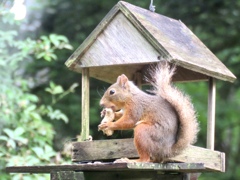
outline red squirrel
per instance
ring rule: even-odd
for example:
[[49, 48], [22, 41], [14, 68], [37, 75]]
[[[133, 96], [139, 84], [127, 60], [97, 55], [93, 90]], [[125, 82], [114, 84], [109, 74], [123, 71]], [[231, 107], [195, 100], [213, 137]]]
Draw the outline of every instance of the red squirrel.
[[[99, 130], [121, 130], [134, 129], [134, 143], [139, 155], [137, 162], [163, 162], [169, 158], [177, 155], [189, 145], [194, 143], [196, 140], [197, 133], [199, 129], [195, 111], [189, 97], [173, 86], [171, 82], [176, 68], [175, 66], [171, 67], [169, 63], [165, 61], [161, 61], [157, 66], [155, 70], [150, 73], [153, 79], [151, 83], [153, 86], [153, 91], [154, 95], [147, 94], [141, 90], [123, 74], [117, 78], [117, 81], [108, 88], [100, 101], [100, 105], [105, 108], [111, 108], [115, 114], [115, 122], [109, 121], [99, 125]], [[122, 109], [122, 113], [117, 112]]]

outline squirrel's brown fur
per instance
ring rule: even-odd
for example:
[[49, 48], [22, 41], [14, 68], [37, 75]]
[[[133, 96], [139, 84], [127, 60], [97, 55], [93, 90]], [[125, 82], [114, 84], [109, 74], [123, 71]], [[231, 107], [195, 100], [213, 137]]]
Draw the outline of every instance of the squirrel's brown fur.
[[114, 112], [119, 110], [123, 110], [123, 114], [119, 119], [114, 122], [109, 122], [99, 125], [99, 128], [103, 130], [117, 130], [134, 129], [134, 142], [140, 157], [138, 161], [143, 162], [162, 162], [168, 158], [178, 154], [190, 144], [194, 143], [196, 141], [196, 137], [198, 130], [198, 125], [194, 108], [190, 101], [189, 97], [185, 95], [170, 83], [173, 75], [174, 75], [175, 67], [171, 68], [167, 62], [163, 61], [157, 67], [151, 74], [153, 79], [152, 84], [155, 87], [153, 91], [155, 95], [148, 94], [142, 91], [137, 87], [124, 75], [119, 76], [116, 83], [110, 86], [100, 101], [100, 105], [106, 108], [112, 108]]

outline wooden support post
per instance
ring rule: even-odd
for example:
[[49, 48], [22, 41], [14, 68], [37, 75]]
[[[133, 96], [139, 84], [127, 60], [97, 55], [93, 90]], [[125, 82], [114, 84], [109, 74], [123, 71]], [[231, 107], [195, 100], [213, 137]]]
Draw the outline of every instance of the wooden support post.
[[81, 138], [77, 140], [79, 141], [83, 141], [89, 139], [89, 90], [90, 92], [89, 85], [89, 69], [87, 68], [83, 68], [82, 71], [82, 115]]
[[213, 150], [214, 150], [214, 145], [215, 127], [215, 114], [216, 92], [216, 82], [214, 78], [210, 77], [209, 80], [209, 86], [208, 103], [208, 115], [207, 132], [207, 148]]

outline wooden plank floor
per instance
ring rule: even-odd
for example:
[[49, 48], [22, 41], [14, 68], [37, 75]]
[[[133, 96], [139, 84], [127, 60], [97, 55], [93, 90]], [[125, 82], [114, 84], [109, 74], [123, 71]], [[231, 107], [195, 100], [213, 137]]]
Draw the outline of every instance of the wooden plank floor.
[[[131, 138], [129, 139], [116, 139], [88, 141], [80, 142], [72, 142], [72, 162], [93, 161], [97, 161], [106, 160], [106, 161], [124, 158], [125, 157], [132, 159], [138, 159], [138, 154], [134, 144], [134, 140]], [[185, 163], [189, 164], [190, 163], [203, 163], [205, 168], [213, 172], [225, 172], [225, 153], [217, 151], [214, 151], [200, 147], [192, 146], [188, 146], [182, 153], [174, 157], [170, 158], [168, 162]]]

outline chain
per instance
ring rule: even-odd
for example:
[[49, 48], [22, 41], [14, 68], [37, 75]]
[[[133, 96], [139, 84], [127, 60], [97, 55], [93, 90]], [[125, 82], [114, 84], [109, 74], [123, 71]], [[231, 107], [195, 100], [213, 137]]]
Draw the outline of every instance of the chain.
[[155, 6], [153, 4], [153, 0], [151, 0], [149, 7], [149, 10], [153, 12], [155, 12]]

